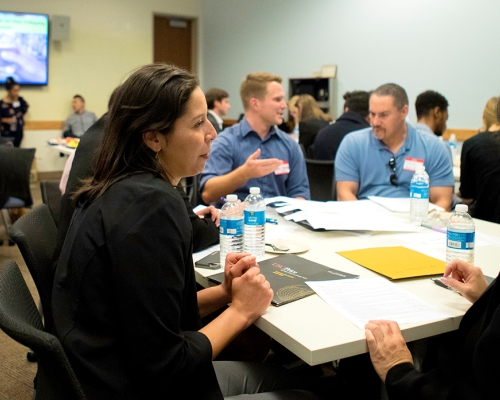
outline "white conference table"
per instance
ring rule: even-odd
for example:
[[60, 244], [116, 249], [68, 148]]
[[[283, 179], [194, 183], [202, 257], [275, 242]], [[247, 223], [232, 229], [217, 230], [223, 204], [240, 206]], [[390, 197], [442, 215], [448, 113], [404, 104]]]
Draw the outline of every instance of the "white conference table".
[[76, 150], [75, 148], [71, 148], [61, 144], [57, 145], [51, 145], [49, 144], [48, 146], [57, 151], [64, 154], [69, 155], [73, 154]]
[[[254, 324], [308, 364], [316, 365], [363, 353], [368, 351], [364, 332], [315, 294], [280, 307], [270, 306], [262, 317]], [[368, 247], [409, 245], [404, 236], [412, 233], [386, 233], [380, 232], [368, 237], [358, 237], [346, 232], [334, 231], [314, 232], [278, 216], [279, 227], [295, 229], [287, 239], [308, 244], [309, 250], [300, 256], [336, 269], [359, 275], [360, 279], [382, 276], [352, 262], [337, 254], [337, 251], [351, 250]], [[426, 323], [401, 325], [403, 336], [409, 342], [458, 329], [462, 316], [471, 305], [468, 301], [456, 293], [438, 286], [427, 277], [393, 281], [398, 285], [437, 307], [453, 317], [448, 319]], [[500, 231], [500, 225], [476, 219], [476, 245], [480, 234], [489, 235], [496, 240], [485, 246], [477, 245], [475, 252], [475, 265], [479, 265], [487, 276], [496, 277], [500, 269]], [[203, 286], [209, 286], [206, 276], [221, 272], [195, 268], [197, 281]], [[445, 260], [445, 234], [439, 233], [443, 238], [442, 249], [431, 250]], [[267, 207], [267, 216], [276, 216], [276, 211]], [[266, 234], [274, 228], [271, 224], [266, 224]], [[439, 232], [428, 230], [429, 234], [435, 235]], [[266, 259], [274, 256], [266, 253]]]

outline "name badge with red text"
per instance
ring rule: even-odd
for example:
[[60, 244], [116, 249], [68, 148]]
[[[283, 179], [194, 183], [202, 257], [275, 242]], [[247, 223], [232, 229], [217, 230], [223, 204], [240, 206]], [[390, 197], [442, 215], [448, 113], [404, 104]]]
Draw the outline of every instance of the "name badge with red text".
[[282, 164], [274, 171], [275, 175], [279, 175], [288, 174], [290, 173], [290, 170], [288, 161], [282, 161]]
[[406, 157], [405, 159], [404, 166], [404, 170], [409, 171], [415, 172], [417, 168], [417, 166], [422, 165], [424, 165], [424, 160], [415, 158]]

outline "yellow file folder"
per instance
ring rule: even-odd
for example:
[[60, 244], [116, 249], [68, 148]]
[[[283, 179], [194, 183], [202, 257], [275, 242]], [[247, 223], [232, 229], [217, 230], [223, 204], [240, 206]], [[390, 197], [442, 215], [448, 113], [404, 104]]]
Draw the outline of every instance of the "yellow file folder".
[[394, 247], [387, 247], [369, 248], [357, 250], [338, 252], [338, 254], [362, 266], [385, 276], [391, 279], [399, 279], [423, 276], [442, 274], [445, 268], [445, 262], [399, 245]]

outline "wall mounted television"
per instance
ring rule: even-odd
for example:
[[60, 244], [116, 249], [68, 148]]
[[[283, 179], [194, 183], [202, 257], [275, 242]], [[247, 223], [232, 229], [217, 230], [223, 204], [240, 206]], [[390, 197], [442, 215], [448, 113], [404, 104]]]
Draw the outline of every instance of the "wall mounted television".
[[20, 85], [48, 85], [48, 54], [49, 32], [49, 20], [48, 15], [40, 14], [0, 11], [0, 84], [4, 84], [7, 78], [11, 75]]

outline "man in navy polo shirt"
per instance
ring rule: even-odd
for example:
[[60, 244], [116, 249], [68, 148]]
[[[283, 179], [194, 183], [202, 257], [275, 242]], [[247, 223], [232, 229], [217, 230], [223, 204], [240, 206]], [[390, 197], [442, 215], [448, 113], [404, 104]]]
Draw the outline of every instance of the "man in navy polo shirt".
[[220, 198], [232, 193], [237, 194], [240, 200], [245, 200], [251, 186], [260, 187], [263, 197], [284, 196], [307, 199], [311, 198], [304, 156], [298, 144], [291, 137], [276, 127], [282, 122], [286, 104], [280, 77], [266, 73], [249, 74], [241, 85], [240, 92], [246, 116], [238, 123], [222, 131], [213, 142], [208, 160], [202, 173], [200, 182], [202, 197], [206, 204], [220, 202]]
[[400, 197], [409, 197], [409, 185], [417, 165], [424, 164], [430, 180], [429, 197], [430, 202], [440, 206], [447, 210], [450, 208], [454, 181], [452, 166], [446, 149], [435, 136], [421, 134], [405, 121], [408, 111], [408, 96], [403, 88], [393, 83], [383, 85], [376, 89], [370, 97], [369, 111], [371, 127], [348, 134], [341, 143], [335, 159], [335, 177], [337, 181], [337, 195], [339, 200], [350, 200], [363, 199], [369, 196]]

